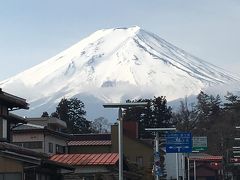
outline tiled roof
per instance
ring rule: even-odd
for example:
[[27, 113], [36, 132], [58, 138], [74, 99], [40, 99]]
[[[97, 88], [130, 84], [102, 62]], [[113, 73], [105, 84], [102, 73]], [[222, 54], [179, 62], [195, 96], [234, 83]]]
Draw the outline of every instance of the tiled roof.
[[100, 154], [58, 154], [54, 155], [49, 159], [56, 162], [68, 164], [74, 166], [83, 166], [102, 165], [115, 165], [118, 161], [118, 154], [116, 153], [104, 153]]
[[70, 141], [68, 142], [68, 146], [90, 146], [105, 145], [111, 145], [111, 140], [94, 140], [90, 141]]
[[191, 154], [189, 158], [190, 160], [203, 161], [220, 161], [222, 160], [222, 156], [215, 156], [207, 154], [202, 153], [198, 153], [196, 154]]
[[26, 101], [26, 99], [21, 98], [11, 94], [4, 92], [0, 87], [0, 102], [7, 104], [9, 108], [14, 109], [14, 108], [19, 109], [29, 109], [29, 105]]
[[20, 130], [35, 129], [44, 129], [44, 126], [37, 125], [28, 123], [29, 124], [24, 124], [16, 127], [12, 129], [15, 130]]
[[0, 142], [0, 151], [6, 151], [18, 153], [24, 155], [32, 156], [42, 158], [46, 158], [47, 160], [48, 156], [48, 155], [44, 153], [38, 152], [36, 152], [32, 150], [22, 147], [12, 144], [4, 142]]
[[20, 123], [26, 124], [27, 122], [28, 121], [24, 118], [15, 114], [11, 113], [7, 114], [9, 115], [0, 115], [0, 117], [2, 117], [6, 119], [12, 123], [17, 123], [15, 124]]
[[14, 159], [17, 156], [20, 161], [21, 157], [22, 159], [26, 160], [26, 158], [34, 159], [34, 162], [38, 161], [37, 160], [41, 161], [41, 164], [48, 167], [53, 165], [54, 167], [66, 169], [70, 170], [74, 170], [74, 169], [71, 165], [49, 160], [49, 155], [44, 153], [38, 152], [25, 148], [8, 143], [4, 142], [0, 142], [0, 152], [3, 153], [11, 155], [9, 157]]
[[222, 160], [222, 156], [209, 156], [207, 157], [194, 157], [196, 158], [191, 157], [190, 160], [205, 161], [216, 161], [214, 160], [221, 161]]

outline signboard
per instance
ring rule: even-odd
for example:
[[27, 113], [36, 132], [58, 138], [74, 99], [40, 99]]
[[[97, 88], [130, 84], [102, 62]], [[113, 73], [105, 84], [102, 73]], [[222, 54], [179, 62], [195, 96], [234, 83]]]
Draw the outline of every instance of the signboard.
[[162, 174], [160, 164], [160, 153], [159, 152], [155, 152], [154, 155], [154, 172], [156, 176], [162, 176]]
[[194, 137], [192, 138], [193, 142], [193, 145], [192, 150], [195, 151], [206, 151], [207, 149], [207, 137], [203, 136], [204, 137]]
[[155, 166], [154, 169], [156, 177], [157, 176], [162, 176], [162, 174], [160, 166]]
[[168, 133], [166, 136], [166, 152], [169, 153], [188, 153], [192, 152], [192, 137], [191, 133], [187, 132], [179, 132], [175, 133]]

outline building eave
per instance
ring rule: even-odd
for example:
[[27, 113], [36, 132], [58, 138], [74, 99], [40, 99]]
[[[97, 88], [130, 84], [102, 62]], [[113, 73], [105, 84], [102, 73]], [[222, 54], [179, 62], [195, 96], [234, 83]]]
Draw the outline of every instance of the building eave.
[[29, 109], [29, 104], [25, 101], [27, 100], [19, 97], [5, 92], [0, 88], [0, 103], [3, 104], [7, 105], [7, 106], [9, 109], [10, 110], [27, 109]]

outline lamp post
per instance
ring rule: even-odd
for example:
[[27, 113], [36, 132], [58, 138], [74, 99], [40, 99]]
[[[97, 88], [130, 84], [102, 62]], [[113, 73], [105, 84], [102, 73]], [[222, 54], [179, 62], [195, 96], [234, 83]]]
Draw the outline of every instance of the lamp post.
[[[155, 132], [155, 144], [154, 142], [155, 146], [155, 155], [157, 156], [159, 155], [159, 158], [158, 158], [156, 158], [160, 160], [159, 146], [159, 133], [157, 132], [162, 131], [174, 131], [177, 129], [175, 128], [145, 128], [146, 131], [151, 131]], [[158, 175], [155, 171], [155, 180], [159, 180], [159, 173]], [[156, 164], [154, 162], [154, 170], [158, 169], [156, 168]]]
[[140, 102], [138, 103], [111, 103], [103, 104], [103, 107], [106, 108], [118, 108], [118, 137], [119, 155], [119, 180], [123, 180], [123, 125], [122, 110], [123, 108], [136, 107], [145, 107], [149, 104], [146, 102]]

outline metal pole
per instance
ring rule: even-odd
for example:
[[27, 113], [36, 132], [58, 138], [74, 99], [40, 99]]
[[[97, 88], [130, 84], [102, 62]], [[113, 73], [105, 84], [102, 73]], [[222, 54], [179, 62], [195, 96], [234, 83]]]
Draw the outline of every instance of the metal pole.
[[[156, 154], [159, 154], [159, 136], [158, 132], [156, 132], [155, 144], [155, 148]], [[156, 174], [155, 175], [156, 180], [159, 180], [159, 176], [160, 175]], [[159, 156], [160, 156], [161, 155], [159, 155]], [[155, 164], [155, 166], [156, 166], [156, 165]]]
[[123, 180], [123, 129], [122, 125], [123, 127], [122, 112], [122, 108], [119, 108], [119, 112], [118, 117], [119, 117], [118, 119], [119, 123], [118, 128], [118, 132], [119, 148], [119, 180]]
[[190, 180], [190, 160], [188, 156], [188, 180]]
[[178, 160], [178, 153], [176, 153], [176, 180], [180, 179], [179, 178], [179, 173]]
[[194, 180], [196, 180], [196, 161], [194, 159]]
[[185, 154], [182, 154], [182, 174], [183, 180], [185, 180]]

